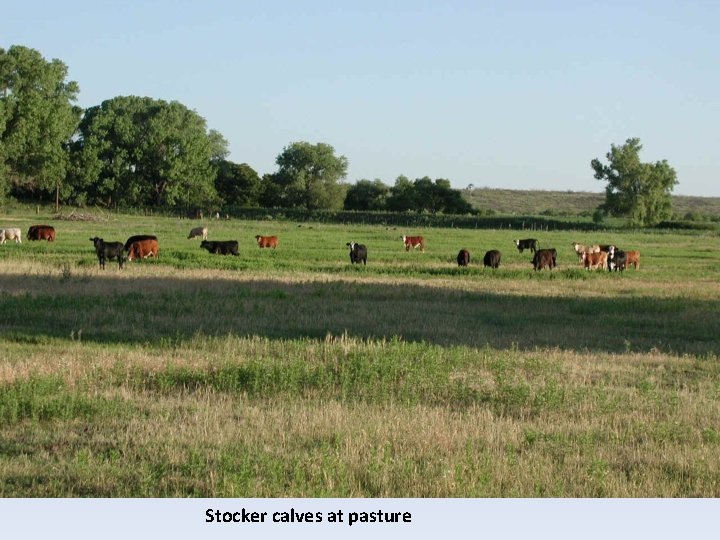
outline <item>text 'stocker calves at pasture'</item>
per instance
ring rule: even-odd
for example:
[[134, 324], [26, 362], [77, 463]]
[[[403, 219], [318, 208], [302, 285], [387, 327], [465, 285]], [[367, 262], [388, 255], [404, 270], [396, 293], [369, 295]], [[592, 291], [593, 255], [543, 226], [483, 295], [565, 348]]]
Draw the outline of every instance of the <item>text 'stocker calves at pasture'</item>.
[[351, 241], [346, 244], [350, 249], [349, 253], [351, 264], [360, 264], [361, 261], [366, 266], [367, 256], [367, 249], [365, 245], [356, 243]]

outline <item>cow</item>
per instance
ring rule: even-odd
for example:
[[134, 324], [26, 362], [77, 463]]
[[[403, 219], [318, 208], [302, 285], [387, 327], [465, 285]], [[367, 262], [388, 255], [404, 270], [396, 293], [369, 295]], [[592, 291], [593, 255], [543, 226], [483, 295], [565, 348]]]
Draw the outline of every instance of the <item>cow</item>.
[[538, 250], [539, 243], [537, 239], [528, 238], [530, 239], [517, 239], [514, 241], [519, 252], [522, 253], [526, 249], [530, 249], [533, 254]]
[[269, 248], [276, 249], [279, 243], [279, 240], [277, 236], [268, 236], [256, 235], [255, 238], [257, 243], [260, 248]]
[[15, 240], [15, 243], [22, 243], [21, 239], [22, 235], [20, 228], [6, 228], [4, 229], [0, 229], [0, 244], [4, 244], [8, 240]]
[[366, 266], [367, 256], [367, 249], [365, 245], [356, 243], [351, 241], [346, 244], [350, 249], [349, 253], [351, 264], [360, 264], [361, 261]]
[[159, 245], [157, 239], [151, 238], [146, 239], [140, 239], [132, 242], [127, 249], [128, 254], [127, 259], [128, 261], [132, 261], [136, 259], [142, 259], [150, 257], [158, 257], [159, 253]]
[[485, 253], [483, 260], [484, 267], [490, 267], [496, 269], [499, 267], [501, 259], [501, 252], [498, 250], [490, 250]]
[[597, 245], [593, 245], [589, 246], [583, 244], [577, 243], [573, 243], [572, 245], [575, 251], [578, 256], [578, 262], [582, 264], [583, 258], [583, 253], [597, 253], [602, 251], [601, 246]]
[[230, 255], [239, 256], [239, 242], [234, 240], [222, 241], [214, 241], [202, 240], [200, 246], [201, 248], [206, 249], [209, 253], [225, 255]]
[[625, 251], [627, 262], [627, 266], [633, 265], [636, 271], [640, 266], [640, 252], [635, 250]]
[[407, 236], [403, 235], [401, 238], [404, 244], [406, 252], [412, 248], [416, 249], [419, 248], [423, 253], [425, 248], [425, 241], [423, 236]]
[[105, 269], [106, 260], [110, 260], [117, 259], [120, 268], [123, 268], [125, 258], [124, 253], [124, 246], [122, 242], [106, 242], [101, 238], [95, 237], [90, 239], [94, 246], [99, 262], [100, 268]]
[[556, 251], [553, 249], [540, 249], [535, 252], [532, 262], [535, 271], [541, 270], [546, 267], [550, 270], [556, 266]]
[[608, 271], [624, 271], [627, 265], [627, 257], [625, 251], [617, 249], [615, 246], [611, 246], [608, 256]]
[[154, 235], [136, 235], [129, 237], [126, 241], [124, 245], [124, 250], [129, 252], [132, 244], [139, 241], [151, 240], [155, 240], [157, 242], [158, 238]]
[[190, 232], [187, 238], [189, 239], [201, 237], [202, 240], [207, 240], [208, 235], [208, 231], [207, 227], [194, 227]]
[[608, 252], [603, 252], [600, 251], [596, 252], [582, 252], [582, 261], [585, 269], [587, 270], [599, 268], [603, 269], [607, 269]]
[[34, 240], [32, 241], [42, 240], [46, 240], [49, 242], [53, 242], [56, 238], [56, 234], [55, 230], [52, 226], [46, 225], [34, 225], [29, 228], [27, 235], [28, 240]]
[[469, 251], [465, 249], [461, 249], [458, 254], [457, 257], [457, 262], [458, 266], [464, 266], [464, 267], [468, 266], [468, 265], [470, 261], [470, 255]]

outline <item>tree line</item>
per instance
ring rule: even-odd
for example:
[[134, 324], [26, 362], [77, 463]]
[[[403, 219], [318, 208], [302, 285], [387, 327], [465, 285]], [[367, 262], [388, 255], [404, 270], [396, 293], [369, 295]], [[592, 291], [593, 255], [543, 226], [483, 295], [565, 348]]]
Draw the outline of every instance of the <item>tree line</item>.
[[[354, 184], [345, 184], [348, 160], [327, 143], [292, 142], [276, 158], [277, 170], [260, 176], [249, 164], [228, 161], [228, 143], [220, 133], [208, 128], [205, 119], [179, 102], [134, 96], [116, 96], [84, 110], [77, 105], [79, 83], [67, 80], [68, 67], [57, 58], [47, 62], [37, 50], [22, 46], [12, 46], [6, 50], [0, 48], [0, 202], [9, 195], [20, 200], [45, 201], [75, 205], [97, 204], [112, 208], [144, 207], [186, 211], [197, 209], [221, 209], [225, 206], [338, 210], [468, 214], [477, 213], [447, 179], [418, 178], [413, 180], [401, 175], [391, 187], [378, 180], [361, 179]], [[608, 182], [605, 203], [597, 210], [598, 221], [605, 215], [627, 215], [635, 225], [653, 224], [670, 215], [670, 191], [677, 182], [674, 171], [665, 161], [647, 165], [639, 162], [640, 140], [629, 138], [625, 145], [611, 148], [606, 166], [596, 159], [591, 162], [596, 178]]]

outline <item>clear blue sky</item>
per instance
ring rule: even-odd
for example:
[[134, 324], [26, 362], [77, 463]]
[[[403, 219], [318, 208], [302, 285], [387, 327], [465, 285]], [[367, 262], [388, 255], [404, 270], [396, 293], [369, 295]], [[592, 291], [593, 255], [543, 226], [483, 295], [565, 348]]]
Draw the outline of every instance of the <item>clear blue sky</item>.
[[69, 67], [69, 78], [80, 83], [79, 106], [88, 107], [122, 94], [178, 101], [200, 114], [229, 141], [230, 160], [247, 163], [261, 174], [276, 171], [275, 157], [292, 141], [326, 142], [349, 159], [348, 181], [379, 178], [391, 186], [397, 176], [447, 178], [456, 187], [474, 186], [600, 192], [606, 184], [594, 179], [589, 163], [595, 156], [604, 160], [610, 146], [638, 136], [644, 145], [642, 161], [666, 159], [679, 175], [675, 194], [720, 196], [720, 2], [714, 1], [429, 1], [248, 1], [126, 0], [122, 2], [22, 0], [5, 4], [0, 22], [0, 48], [21, 44], [38, 50], [46, 59], [59, 58]]

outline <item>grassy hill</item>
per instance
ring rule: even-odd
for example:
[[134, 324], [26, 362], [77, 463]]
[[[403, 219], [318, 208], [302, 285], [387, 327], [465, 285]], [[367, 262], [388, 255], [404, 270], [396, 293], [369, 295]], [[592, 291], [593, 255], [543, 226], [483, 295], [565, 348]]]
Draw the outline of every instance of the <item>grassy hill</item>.
[[[590, 215], [604, 200], [604, 193], [564, 191], [522, 190], [479, 188], [464, 192], [465, 198], [476, 208], [483, 210], [491, 209], [500, 214], [536, 215], [544, 213], [555, 215]], [[688, 214], [707, 217], [720, 217], [720, 197], [703, 197], [674, 195], [672, 198], [673, 210], [677, 217], [683, 218]]]

